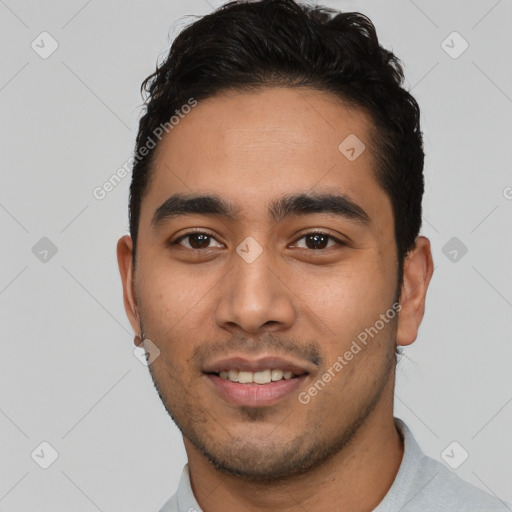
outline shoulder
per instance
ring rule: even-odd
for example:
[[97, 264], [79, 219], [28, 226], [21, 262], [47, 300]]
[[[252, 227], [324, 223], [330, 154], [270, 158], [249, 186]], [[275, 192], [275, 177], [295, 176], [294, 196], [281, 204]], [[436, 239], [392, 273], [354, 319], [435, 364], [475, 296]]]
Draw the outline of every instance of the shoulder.
[[419, 460], [419, 466], [411, 487], [414, 491], [414, 495], [409, 497], [409, 501], [404, 511], [413, 512], [427, 510], [434, 512], [454, 511], [461, 512], [474, 512], [509, 511], [505, 503], [498, 498], [487, 493], [462, 479], [452, 471], [445, 467], [439, 462], [425, 455]]
[[164, 505], [159, 511], [160, 512], [177, 512], [179, 511], [177, 503], [177, 498], [175, 493]]
[[191, 486], [188, 463], [183, 468], [178, 487], [175, 493], [163, 506], [158, 512], [202, 512], [194, 496]]
[[397, 420], [396, 425], [403, 436], [405, 451], [397, 482], [403, 494], [403, 512], [418, 512], [422, 511], [437, 512], [453, 511], [462, 512], [473, 512], [510, 511], [505, 502], [494, 496], [463, 480], [454, 472], [438, 461], [424, 454], [415, 439], [412, 433], [402, 420]]

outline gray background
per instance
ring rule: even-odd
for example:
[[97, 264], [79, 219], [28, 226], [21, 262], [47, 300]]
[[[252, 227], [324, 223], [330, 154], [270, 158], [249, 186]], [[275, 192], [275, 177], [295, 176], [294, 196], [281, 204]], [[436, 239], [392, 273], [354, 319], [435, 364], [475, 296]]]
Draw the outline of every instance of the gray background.
[[[156, 511], [174, 491], [185, 460], [181, 437], [159, 400], [146, 368], [133, 354], [133, 334], [124, 312], [115, 252], [116, 239], [127, 232], [128, 177], [102, 200], [94, 199], [92, 190], [106, 181], [132, 154], [140, 108], [139, 84], [154, 69], [157, 57], [164, 55], [177, 32], [196, 15], [203, 15], [222, 3], [209, 0], [132, 2], [0, 0], [0, 53], [1, 163], [0, 218], [2, 257], [0, 268], [0, 304], [2, 335], [0, 366], [0, 510], [9, 512], [46, 511]], [[512, 238], [511, 234], [512, 200], [511, 144], [512, 128], [512, 1], [331, 1], [319, 2], [345, 11], [358, 10], [370, 16], [382, 42], [404, 61], [408, 86], [421, 104], [426, 156], [423, 234], [432, 240], [435, 269], [419, 337], [399, 365], [396, 392], [396, 415], [407, 421], [425, 452], [438, 459], [449, 444], [456, 440], [470, 455], [456, 471], [463, 479], [512, 502], [512, 391], [510, 330], [512, 326]], [[48, 469], [42, 469], [30, 455], [45, 440], [60, 454]], [[38, 37], [45, 30], [58, 42], [58, 49], [45, 60], [31, 48], [33, 40], [48, 51], [51, 42]], [[443, 42], [455, 30], [470, 46], [455, 59], [444, 50], [459, 53], [464, 41], [452, 36]], [[57, 254], [40, 252], [49, 246], [45, 236], [57, 247]], [[39, 449], [39, 462], [51, 455]], [[458, 445], [451, 458], [461, 458]], [[461, 243], [469, 250], [463, 256]]]

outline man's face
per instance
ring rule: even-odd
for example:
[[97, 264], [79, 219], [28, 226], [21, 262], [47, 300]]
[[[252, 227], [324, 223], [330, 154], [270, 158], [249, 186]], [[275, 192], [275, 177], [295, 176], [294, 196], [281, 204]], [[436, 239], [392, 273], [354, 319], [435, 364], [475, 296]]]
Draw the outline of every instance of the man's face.
[[[185, 436], [187, 450], [205, 455], [220, 468], [251, 478], [278, 477], [304, 471], [338, 451], [371, 413], [391, 404], [397, 319], [377, 322], [393, 305], [398, 277], [392, 208], [389, 198], [376, 182], [369, 140], [370, 119], [361, 111], [346, 107], [333, 96], [312, 90], [277, 88], [250, 93], [232, 93], [200, 102], [160, 143], [153, 174], [142, 203], [137, 246], [137, 266], [133, 279], [138, 317], [129, 312], [133, 327], [139, 332], [139, 319], [145, 336], [161, 350], [149, 369], [163, 403]], [[175, 194], [216, 196], [232, 206], [232, 216], [200, 212], [172, 214], [169, 202], [154, 222], [157, 209]], [[291, 201], [269, 211], [273, 204], [300, 193], [317, 199], [323, 194], [345, 197], [360, 207], [359, 215], [344, 212], [335, 200], [314, 209], [312, 200]], [[344, 356], [363, 331], [373, 328], [372, 333], [349, 361]], [[354, 134], [367, 148], [353, 160], [362, 147], [353, 137], [339, 150], [340, 143]], [[330, 370], [331, 378], [310, 393], [310, 388]], [[299, 375], [288, 380], [284, 370]], [[334, 363], [343, 359], [342, 369]]]

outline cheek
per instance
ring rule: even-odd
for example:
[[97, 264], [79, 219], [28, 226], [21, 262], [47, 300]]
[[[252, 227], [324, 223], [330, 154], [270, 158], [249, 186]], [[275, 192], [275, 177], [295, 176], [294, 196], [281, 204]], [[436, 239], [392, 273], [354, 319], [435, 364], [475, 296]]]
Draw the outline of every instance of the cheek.
[[185, 272], [180, 272], [177, 265], [174, 269], [169, 265], [159, 266], [155, 265], [146, 265], [145, 269], [138, 277], [140, 283], [138, 295], [140, 299], [142, 319], [149, 333], [163, 341], [180, 336], [185, 326], [200, 325], [196, 322], [201, 306], [201, 300], [206, 299], [208, 291], [211, 287], [204, 280], [188, 276]]
[[392, 297], [393, 291], [390, 287], [390, 279], [382, 272], [377, 259], [370, 257], [361, 258], [359, 262], [328, 271], [324, 269], [322, 273], [309, 274], [302, 274], [297, 295], [309, 310], [320, 317], [334, 333], [339, 333], [342, 338], [351, 335], [355, 330], [365, 326], [369, 322], [373, 323], [390, 305], [388, 298]]

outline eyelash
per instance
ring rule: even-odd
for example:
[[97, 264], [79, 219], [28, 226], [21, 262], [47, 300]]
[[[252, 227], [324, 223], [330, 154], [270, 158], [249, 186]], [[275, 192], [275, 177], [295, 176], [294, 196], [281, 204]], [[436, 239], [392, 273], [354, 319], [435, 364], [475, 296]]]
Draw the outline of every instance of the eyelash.
[[[315, 235], [320, 235], [326, 237], [331, 240], [335, 242], [340, 246], [344, 246], [347, 244], [333, 236], [328, 233], [320, 231], [312, 231], [301, 235], [294, 243], [308, 236]], [[197, 235], [206, 235], [216, 240], [213, 234], [209, 233], [206, 231], [191, 231], [182, 235], [177, 239], [168, 243], [169, 246], [178, 245], [180, 244], [180, 242], [190, 236]], [[208, 250], [209, 247], [202, 249], [195, 249], [190, 247], [190, 250], [197, 251], [201, 251]], [[325, 251], [327, 248], [321, 249], [311, 249], [305, 248], [311, 251]], [[189, 248], [185, 247], [185, 249], [189, 249]]]

